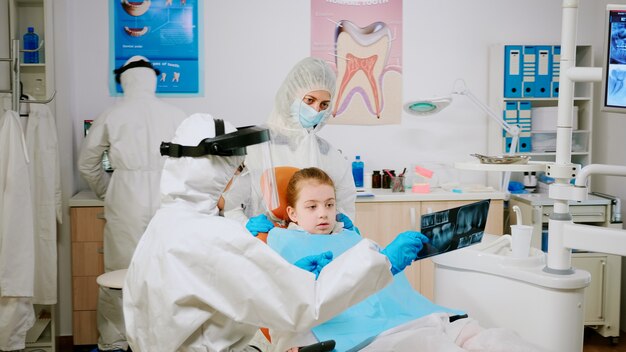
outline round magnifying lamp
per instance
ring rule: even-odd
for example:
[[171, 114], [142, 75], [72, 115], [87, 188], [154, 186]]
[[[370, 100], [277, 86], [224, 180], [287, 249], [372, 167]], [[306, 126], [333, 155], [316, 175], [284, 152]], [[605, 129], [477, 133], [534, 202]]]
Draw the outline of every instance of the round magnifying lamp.
[[[404, 111], [415, 116], [425, 116], [437, 113], [449, 105], [452, 101], [453, 95], [460, 95], [465, 96], [475, 105], [488, 115], [494, 121], [504, 129], [508, 134], [512, 136], [509, 151], [505, 154], [510, 155], [514, 155], [517, 150], [519, 138], [522, 129], [517, 125], [510, 125], [500, 116], [483, 103], [468, 90], [463, 79], [457, 79], [454, 84], [453, 89], [449, 96], [437, 97], [428, 99], [416, 100], [408, 102], [404, 105]], [[501, 189], [506, 192], [510, 176], [510, 171], [501, 170], [505, 172], [502, 182]]]
[[449, 97], [439, 97], [433, 98], [426, 100], [420, 100], [406, 103], [404, 106], [404, 111], [412, 115], [421, 116], [425, 116], [436, 113], [448, 106], [452, 101], [452, 97], [448, 96]]
[[493, 112], [490, 108], [475, 97], [469, 90], [461, 78], [455, 81], [453, 90], [449, 96], [418, 100], [407, 102], [404, 106], [405, 112], [415, 116], [423, 116], [437, 113], [449, 105], [452, 101], [452, 95], [461, 95], [465, 96], [497, 123], [508, 133], [512, 136], [512, 139], [508, 154], [512, 155], [516, 153], [519, 139], [520, 129], [518, 125], [511, 125], [504, 121], [502, 117]]

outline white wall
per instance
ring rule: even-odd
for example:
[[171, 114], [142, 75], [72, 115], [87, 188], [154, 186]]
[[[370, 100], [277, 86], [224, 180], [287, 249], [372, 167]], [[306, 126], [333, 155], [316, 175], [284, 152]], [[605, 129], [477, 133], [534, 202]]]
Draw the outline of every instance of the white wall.
[[[231, 0], [227, 1], [204, 1], [203, 23], [204, 27], [205, 96], [200, 98], [167, 98], [168, 102], [178, 105], [188, 113], [208, 112], [239, 125], [264, 123], [273, 104], [274, 93], [293, 64], [309, 53], [310, 2], [303, 0]], [[403, 48], [404, 100], [448, 94], [456, 78], [463, 78], [479, 99], [487, 100], [488, 46], [498, 43], [560, 42], [561, 0], [404, 0], [404, 39]], [[65, 200], [85, 186], [77, 174], [75, 160], [82, 137], [82, 120], [94, 118], [116, 100], [108, 95], [107, 78], [112, 68], [108, 66], [108, 2], [99, 0], [54, 0], [57, 96], [57, 116], [61, 145]], [[349, 160], [357, 153], [364, 159], [367, 171], [384, 168], [400, 169], [415, 163], [434, 161], [447, 163], [471, 159], [470, 153], [487, 153], [487, 117], [462, 97], [436, 117], [417, 119], [404, 116], [402, 125], [380, 126], [347, 126], [327, 125], [321, 134], [342, 150]], [[594, 138], [594, 155], [599, 161], [625, 164], [624, 151], [626, 117], [596, 115], [598, 125]], [[60, 314], [60, 335], [71, 335], [71, 290], [68, 210], [66, 208], [60, 241], [60, 299], [58, 307]], [[599, 52], [602, 45], [602, 31], [605, 0], [580, 0], [578, 42], [597, 46]], [[601, 191], [626, 196], [622, 180], [609, 180]], [[486, 182], [484, 173], [463, 172], [464, 182]]]

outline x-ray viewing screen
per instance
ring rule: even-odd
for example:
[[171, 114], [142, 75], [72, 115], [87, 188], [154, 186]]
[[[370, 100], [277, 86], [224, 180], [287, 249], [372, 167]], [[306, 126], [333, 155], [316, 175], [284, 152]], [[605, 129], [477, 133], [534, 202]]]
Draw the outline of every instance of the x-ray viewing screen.
[[485, 200], [469, 204], [459, 207], [423, 215], [421, 217], [421, 233], [427, 236], [430, 240], [419, 253], [420, 258], [428, 257], [462, 248], [481, 242], [484, 232], [489, 209], [490, 200]]
[[624, 78], [626, 78], [626, 6], [614, 5], [607, 5], [606, 29], [605, 56], [603, 78], [603, 86], [604, 98], [602, 110], [616, 112], [626, 113], [626, 86], [624, 86]]

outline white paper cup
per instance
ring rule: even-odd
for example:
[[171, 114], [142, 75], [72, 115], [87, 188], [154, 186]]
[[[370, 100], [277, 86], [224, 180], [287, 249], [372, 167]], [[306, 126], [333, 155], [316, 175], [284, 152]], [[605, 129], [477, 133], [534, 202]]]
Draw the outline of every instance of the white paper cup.
[[527, 258], [530, 252], [531, 242], [533, 227], [528, 225], [511, 225], [512, 247], [512, 253], [513, 257], [518, 258]]

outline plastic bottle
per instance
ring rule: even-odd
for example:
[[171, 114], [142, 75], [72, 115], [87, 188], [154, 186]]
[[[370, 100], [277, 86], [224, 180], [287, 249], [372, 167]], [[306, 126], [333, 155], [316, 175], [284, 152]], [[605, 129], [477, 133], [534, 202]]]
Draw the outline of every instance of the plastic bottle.
[[359, 155], [356, 155], [356, 160], [352, 162], [352, 172], [356, 188], [357, 187], [363, 187], [364, 169], [364, 164], [361, 160]]
[[[33, 50], [38, 48], [39, 44], [39, 37], [34, 31], [34, 27], [28, 27], [28, 32], [24, 34], [23, 39], [23, 46], [24, 50]], [[33, 52], [24, 52], [24, 63], [39, 63], [39, 54], [38, 50]]]

